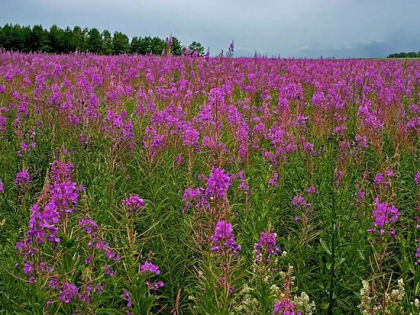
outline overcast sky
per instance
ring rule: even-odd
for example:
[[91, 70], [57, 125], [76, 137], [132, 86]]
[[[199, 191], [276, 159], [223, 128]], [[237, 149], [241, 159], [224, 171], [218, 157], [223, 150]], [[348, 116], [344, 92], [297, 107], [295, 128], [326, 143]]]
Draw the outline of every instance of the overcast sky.
[[95, 27], [101, 30], [120, 31], [130, 36], [158, 36], [164, 38], [172, 34], [180, 39], [184, 45], [196, 40], [209, 47], [212, 55], [218, 54], [222, 49], [226, 50], [232, 39], [235, 43], [235, 56], [253, 56], [255, 51], [269, 56], [298, 57], [317, 57], [321, 56], [350, 57], [383, 57], [393, 52], [408, 51], [420, 51], [420, 0], [219, 0], [87, 0], [0, 0], [0, 24], [13, 23], [24, 25], [40, 24], [48, 28], [53, 24], [63, 27], [68, 26]]

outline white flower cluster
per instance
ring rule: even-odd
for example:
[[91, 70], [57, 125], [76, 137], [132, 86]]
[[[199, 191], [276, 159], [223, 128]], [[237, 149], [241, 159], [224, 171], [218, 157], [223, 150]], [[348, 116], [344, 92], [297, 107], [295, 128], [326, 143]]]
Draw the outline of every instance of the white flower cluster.
[[[386, 292], [384, 297], [380, 298], [372, 289], [368, 281], [362, 279], [362, 289], [360, 290], [361, 298], [361, 302], [358, 307], [362, 314], [366, 314], [366, 315], [374, 313], [387, 314], [402, 314], [403, 310], [402, 302], [405, 296], [404, 281], [401, 279], [399, 279], [396, 288], [391, 291], [391, 293]], [[381, 303], [384, 299], [387, 303]]]
[[307, 292], [302, 292], [300, 296], [295, 296], [293, 300], [293, 304], [295, 305], [297, 311], [307, 315], [312, 314], [316, 311], [316, 306], [314, 301], [310, 302], [309, 296], [305, 293]]
[[[275, 302], [285, 299], [288, 299], [292, 301], [295, 307], [296, 313], [301, 312], [302, 315], [312, 315], [316, 310], [315, 303], [310, 301], [309, 296], [303, 291], [300, 296], [296, 294], [298, 288], [294, 286], [295, 277], [292, 276], [293, 272], [293, 266], [289, 265], [287, 271], [284, 271], [277, 269], [280, 264], [279, 260], [283, 257], [287, 255], [287, 253], [283, 252], [280, 257], [276, 257], [272, 262], [269, 268], [261, 265], [257, 262], [255, 262], [251, 269], [252, 276], [249, 282], [243, 287], [239, 293], [241, 297], [241, 301], [234, 309], [235, 313], [240, 314], [255, 314], [259, 313], [260, 307], [260, 303], [256, 297], [255, 291], [257, 286], [256, 284], [259, 280], [266, 285], [269, 286], [270, 298], [273, 302], [273, 307]], [[286, 292], [284, 285], [287, 281], [290, 292]]]

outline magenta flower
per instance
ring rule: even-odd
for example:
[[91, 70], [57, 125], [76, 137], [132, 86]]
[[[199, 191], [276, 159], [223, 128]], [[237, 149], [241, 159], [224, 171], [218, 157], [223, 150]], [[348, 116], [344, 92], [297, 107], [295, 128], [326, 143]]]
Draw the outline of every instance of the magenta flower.
[[89, 218], [85, 218], [87, 219], [81, 219], [78, 224], [86, 233], [90, 235], [94, 235], [96, 230], [98, 229], [98, 226], [95, 221]]
[[257, 262], [263, 261], [263, 257], [265, 257], [265, 262], [269, 263], [271, 260], [271, 256], [275, 256], [278, 255], [279, 249], [280, 248], [276, 246], [276, 238], [277, 234], [273, 233], [261, 232], [260, 237], [260, 238], [256, 244], [255, 243], [254, 248], [256, 251], [256, 258]]
[[356, 194], [355, 199], [356, 201], [360, 203], [364, 201], [365, 197], [365, 193], [364, 191], [359, 189]]
[[54, 182], [63, 182], [67, 181], [71, 179], [71, 175], [74, 171], [74, 167], [72, 163], [68, 163], [58, 160], [56, 160], [52, 163], [51, 168], [51, 180]]
[[137, 211], [145, 205], [145, 201], [135, 194], [131, 194], [130, 196], [122, 201], [122, 203], [128, 210], [133, 212]]
[[295, 208], [295, 210], [298, 210], [300, 208], [307, 208], [308, 210], [311, 209], [312, 205], [312, 204], [307, 202], [304, 197], [300, 195], [296, 195], [291, 202], [291, 203]]
[[284, 300], [280, 302], [275, 304], [274, 307], [273, 311], [273, 315], [300, 315], [301, 313], [302, 312], [295, 313], [295, 307], [293, 303], [291, 301], [287, 300]]
[[[384, 235], [386, 231], [387, 226], [393, 222], [397, 221], [397, 220], [400, 215], [400, 213], [397, 208], [393, 205], [389, 206], [387, 202], [381, 203], [377, 197], [375, 200], [375, 208], [373, 211], [373, 216], [375, 220], [373, 224], [374, 228], [367, 230], [372, 233], [378, 232], [382, 235]], [[389, 230], [389, 234], [394, 237], [395, 234], [394, 229], [391, 227]]]
[[17, 173], [15, 181], [16, 186], [23, 188], [23, 187], [27, 187], [31, 186], [32, 182], [31, 182], [29, 173], [27, 169], [23, 169], [23, 170]]
[[88, 284], [90, 285], [87, 285], [83, 292], [78, 295], [79, 302], [80, 301], [82, 301], [86, 303], [90, 303], [91, 299], [91, 295], [94, 289], [93, 285], [92, 284]]
[[420, 172], [419, 170], [416, 174], [415, 179], [416, 184], [419, 185], [420, 185]]
[[1, 179], [0, 180], [0, 193], [4, 193], [4, 185]]
[[197, 147], [199, 143], [198, 141], [199, 139], [199, 132], [189, 124], [185, 123], [183, 127], [184, 131], [183, 140], [184, 145], [187, 146]]
[[211, 241], [212, 239], [214, 245], [211, 247], [211, 251], [219, 252], [223, 250], [231, 250], [233, 255], [235, 255], [241, 250], [241, 246], [236, 243], [234, 239], [233, 230], [232, 224], [228, 223], [224, 221], [218, 221], [216, 225], [214, 234], [211, 237]]
[[278, 187], [278, 173], [274, 173], [272, 177], [269, 180], [269, 184], [274, 187]]
[[154, 274], [160, 274], [160, 271], [158, 266], [151, 263], [147, 261], [145, 261], [145, 263], [139, 266], [139, 273], [140, 271], [143, 275], [146, 271], [148, 271]]
[[311, 186], [307, 188], [306, 192], [310, 195], [315, 194], [316, 192], [316, 187], [312, 186]]
[[153, 291], [157, 291], [160, 288], [164, 286], [164, 283], [161, 281], [156, 282], [152, 283], [148, 281], [146, 281], [146, 285], [149, 289]]
[[127, 303], [127, 307], [129, 307], [129, 308], [133, 306], [132, 300], [131, 298], [131, 294], [128, 290], [124, 289], [123, 288], [123, 292], [122, 296], [123, 300], [125, 300]]
[[69, 304], [73, 298], [74, 297], [76, 296], [78, 292], [78, 288], [72, 283], [66, 282], [64, 282], [62, 286], [62, 289], [60, 295], [60, 301], [62, 301], [64, 303]]
[[224, 169], [217, 168], [213, 168], [207, 182], [206, 195], [210, 197], [211, 198], [217, 198], [224, 199], [231, 184], [231, 180], [227, 173]]
[[384, 183], [385, 179], [384, 180], [384, 175], [382, 173], [378, 173], [375, 178], [374, 182], [376, 185], [380, 185], [380, 184]]
[[24, 273], [27, 275], [31, 274], [35, 269], [35, 267], [33, 263], [29, 262], [28, 262], [24, 264]]

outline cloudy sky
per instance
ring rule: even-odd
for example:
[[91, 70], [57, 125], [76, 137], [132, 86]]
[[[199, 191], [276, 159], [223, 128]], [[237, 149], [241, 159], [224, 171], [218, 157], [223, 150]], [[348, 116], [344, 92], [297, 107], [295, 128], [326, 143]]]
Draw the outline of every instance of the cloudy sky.
[[13, 23], [24, 25], [42, 24], [45, 28], [55, 24], [62, 27], [69, 26], [95, 27], [101, 30], [120, 31], [130, 36], [158, 36], [164, 38], [171, 34], [179, 38], [183, 44], [188, 44], [195, 40], [210, 48], [211, 55], [217, 55], [222, 49], [226, 50], [230, 42], [235, 41], [235, 56], [253, 56], [255, 51], [269, 56], [298, 57], [317, 57], [321, 56], [350, 57], [383, 57], [393, 52], [408, 51], [420, 51], [420, 0], [219, 0], [27, 0], [0, 0], [0, 24]]

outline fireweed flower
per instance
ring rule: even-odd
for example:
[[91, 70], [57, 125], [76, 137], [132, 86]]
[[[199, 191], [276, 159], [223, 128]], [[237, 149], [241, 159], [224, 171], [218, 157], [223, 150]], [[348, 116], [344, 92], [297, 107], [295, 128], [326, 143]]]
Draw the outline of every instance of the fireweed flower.
[[242, 190], [246, 193], [250, 192], [249, 191], [249, 185], [247, 185], [244, 174], [244, 171], [242, 170], [236, 174], [232, 174], [231, 177], [231, 181], [238, 180], [239, 180], [239, 184], [238, 188]]
[[145, 263], [139, 266], [139, 272], [143, 274], [147, 271], [148, 271], [154, 274], [160, 274], [160, 271], [158, 266], [151, 263], [147, 261], [145, 261]]
[[74, 167], [72, 163], [68, 163], [61, 161], [57, 160], [52, 163], [51, 168], [51, 180], [54, 182], [63, 182], [71, 179], [71, 175], [74, 171]]
[[385, 179], [383, 174], [382, 173], [378, 173], [375, 178], [374, 181], [374, 182], [376, 185], [380, 185], [380, 184], [384, 183]]
[[361, 136], [357, 134], [355, 136], [355, 145], [359, 148], [357, 149], [362, 150], [366, 148], [367, 148], [367, 137], [365, 136]]
[[183, 165], [185, 163], [185, 159], [180, 155], [176, 155], [175, 158], [176, 163], [179, 165]]
[[276, 238], [277, 234], [273, 233], [261, 232], [259, 241], [254, 245], [254, 248], [256, 252], [256, 258], [257, 262], [261, 262], [263, 259], [264, 256], [265, 258], [265, 262], [269, 263], [271, 260], [271, 256], [275, 256], [278, 255], [279, 249], [280, 248], [276, 246]]
[[309, 153], [313, 153], [314, 151], [314, 145], [310, 142], [305, 142], [303, 146], [304, 152]]
[[[417, 241], [418, 243], [416, 254], [416, 258], [417, 260], [416, 264], [419, 265], [420, 265], [420, 239], [419, 237]], [[420, 216], [418, 216], [417, 219], [417, 229], [420, 230]]]
[[113, 277], [116, 275], [116, 271], [112, 271], [109, 266], [110, 265], [104, 265], [103, 270], [104, 270], [104, 274]]
[[25, 274], [28, 275], [35, 271], [35, 265], [33, 264], [34, 263], [28, 262], [24, 264], [24, 269], [23, 269]]
[[51, 300], [47, 300], [46, 305], [45, 303], [44, 309], [48, 309], [53, 303], [53, 301]]
[[54, 289], [57, 290], [59, 289], [59, 284], [58, 280], [54, 279], [52, 279], [49, 281], [49, 285], [48, 285], [49, 287]]
[[273, 311], [273, 315], [300, 315], [301, 313], [302, 312], [295, 313], [295, 307], [293, 303], [291, 301], [287, 300], [284, 300], [280, 302], [275, 304], [274, 307]]
[[122, 296], [123, 300], [125, 300], [127, 303], [127, 307], [131, 308], [133, 305], [131, 297], [131, 293], [128, 290], [124, 289], [123, 288], [123, 292]]
[[[41, 250], [38, 247], [47, 241], [54, 243], [58, 243], [62, 240], [57, 236], [59, 231], [61, 218], [65, 214], [74, 212], [74, 208], [77, 204], [81, 187], [76, 187], [76, 183], [71, 181], [72, 164], [55, 161], [52, 165], [51, 170], [51, 178], [52, 182], [45, 193], [46, 198], [45, 203], [40, 204], [36, 203], [31, 207], [31, 213], [28, 224], [28, 231], [27, 236], [23, 241], [17, 242], [16, 247], [24, 257], [25, 264], [24, 269], [25, 274], [31, 274], [34, 268], [39, 272], [45, 272], [49, 273], [54, 270], [43, 262], [35, 266], [31, 261], [34, 253]], [[69, 303], [77, 291], [77, 287], [71, 283], [65, 282], [62, 286], [62, 291], [60, 295], [60, 300], [64, 303]], [[25, 173], [18, 177], [20, 183], [28, 181], [29, 176]], [[56, 285], [56, 290], [60, 289], [57, 282]]]
[[418, 245], [416, 253], [417, 263], [417, 265], [420, 265], [420, 237], [418, 240]]
[[183, 211], [185, 214], [192, 205], [192, 202], [196, 201], [198, 197], [200, 197], [202, 194], [202, 188], [195, 188], [197, 189], [190, 188], [186, 188], [183, 195], [183, 200], [184, 200], [186, 204]]
[[96, 286], [96, 288], [95, 288], [97, 293], [100, 294], [103, 292], [103, 287], [102, 283], [98, 283]]
[[389, 185], [391, 184], [390, 179], [391, 178], [394, 176], [393, 170], [391, 169], [389, 170], [388, 170], [384, 173], [378, 173], [375, 178], [373, 182], [377, 185], [383, 185], [381, 184]]
[[334, 175], [336, 179], [337, 180], [333, 182], [334, 186], [337, 187], [339, 186], [342, 179], [343, 179], [344, 175], [343, 171], [339, 170], [335, 170]]
[[231, 184], [231, 180], [227, 172], [223, 169], [217, 168], [213, 168], [211, 172], [210, 176], [207, 181], [207, 187], [205, 192], [208, 197], [212, 199], [216, 198], [223, 199], [225, 198], [228, 190]]
[[4, 132], [6, 129], [6, 125], [7, 121], [5, 117], [1, 115], [0, 116], [0, 133]]
[[415, 179], [416, 184], [419, 185], [420, 185], [420, 172], [419, 170], [416, 174]]
[[391, 170], [387, 170], [385, 173], [385, 177], [386, 176], [389, 178], [394, 176], [394, 173], [392, 169], [389, 169]]
[[218, 221], [216, 225], [214, 234], [210, 237], [213, 242], [213, 246], [211, 247], [211, 251], [217, 252], [221, 252], [223, 250], [231, 249], [234, 256], [241, 250], [241, 246], [236, 243], [234, 239], [233, 230], [232, 224], [228, 223], [225, 221]]
[[161, 281], [157, 281], [159, 282], [152, 283], [148, 281], [146, 281], [146, 285], [149, 289], [153, 291], [157, 291], [160, 288], [164, 286], [164, 283]]
[[[306, 212], [308, 214], [310, 214], [312, 210], [312, 204], [306, 201], [304, 197], [300, 195], [296, 195], [291, 202], [291, 203], [294, 207], [294, 210], [298, 211], [298, 210]], [[294, 218], [294, 219], [297, 223], [300, 219], [300, 218], [297, 214]]]
[[364, 191], [359, 189], [356, 194], [355, 199], [356, 201], [360, 203], [364, 201], [365, 197], [365, 193]]
[[312, 207], [311, 203], [308, 203], [303, 196], [299, 195], [296, 195], [291, 202], [291, 203], [295, 208], [296, 210], [302, 207], [310, 209]]
[[[375, 200], [375, 207], [373, 211], [373, 216], [375, 220], [373, 223], [374, 227], [367, 230], [372, 233], [380, 233], [380, 235], [385, 235], [387, 226], [393, 222], [397, 221], [397, 220], [400, 215], [400, 213], [397, 208], [393, 205], [389, 206], [387, 202], [381, 203], [377, 197]], [[392, 237], [396, 234], [392, 226], [389, 230], [389, 233]]]
[[199, 144], [199, 133], [196, 129], [192, 127], [190, 123], [184, 123], [183, 130], [184, 133], [183, 138], [183, 144], [186, 146], [197, 147]]
[[122, 204], [130, 211], [134, 212], [138, 210], [143, 207], [144, 207], [145, 203], [145, 201], [135, 194], [131, 194], [130, 196], [122, 201]]
[[114, 143], [127, 142], [131, 145], [131, 142], [134, 138], [133, 124], [131, 120], [127, 120], [127, 113], [123, 110], [119, 115], [110, 110], [108, 110], [105, 117], [104, 121], [105, 127], [104, 125], [104, 130], [107, 136], [112, 139]]
[[56, 209], [60, 214], [67, 213], [71, 213], [75, 211], [74, 207], [77, 205], [78, 200], [79, 196], [79, 192], [84, 188], [78, 187], [76, 183], [69, 180], [62, 182], [55, 182], [50, 188], [50, 206]]
[[31, 186], [32, 182], [31, 182], [29, 173], [27, 169], [23, 169], [23, 170], [17, 173], [15, 181], [16, 186], [21, 187], [19, 188], [27, 187]]
[[89, 218], [85, 218], [87, 219], [81, 219], [78, 224], [86, 233], [90, 235], [94, 235], [96, 230], [98, 229], [98, 226], [95, 221]]
[[0, 193], [4, 193], [4, 185], [1, 179], [0, 180]]
[[79, 302], [80, 301], [87, 303], [90, 303], [91, 299], [91, 295], [94, 289], [93, 285], [92, 284], [88, 284], [90, 285], [87, 285], [83, 292], [78, 295]]
[[73, 298], [74, 297], [76, 296], [78, 292], [78, 288], [72, 283], [66, 282], [64, 282], [62, 286], [62, 289], [60, 293], [60, 301], [64, 303], [69, 304]]
[[316, 192], [316, 188], [313, 186], [311, 186], [307, 188], [306, 192], [310, 195], [315, 194]]
[[269, 184], [274, 187], [278, 187], [278, 173], [274, 173], [272, 177], [269, 180]]

